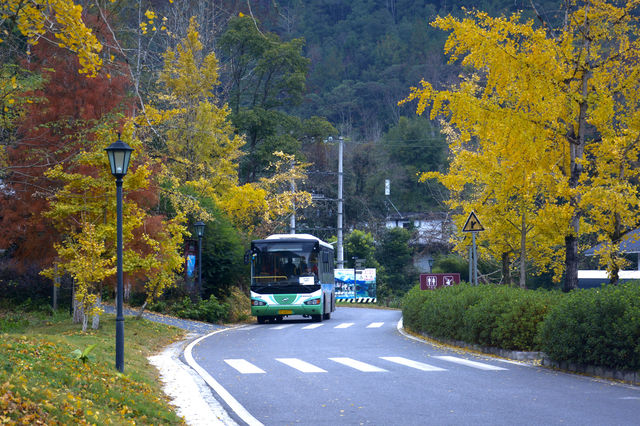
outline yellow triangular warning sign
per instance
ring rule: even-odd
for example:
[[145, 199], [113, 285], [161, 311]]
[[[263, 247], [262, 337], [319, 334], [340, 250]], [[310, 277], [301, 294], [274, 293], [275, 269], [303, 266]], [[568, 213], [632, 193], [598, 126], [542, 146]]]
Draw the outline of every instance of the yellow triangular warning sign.
[[469, 215], [462, 230], [464, 232], [475, 232], [482, 231], [485, 229], [484, 228], [479, 221], [475, 213], [475, 212], [472, 211]]

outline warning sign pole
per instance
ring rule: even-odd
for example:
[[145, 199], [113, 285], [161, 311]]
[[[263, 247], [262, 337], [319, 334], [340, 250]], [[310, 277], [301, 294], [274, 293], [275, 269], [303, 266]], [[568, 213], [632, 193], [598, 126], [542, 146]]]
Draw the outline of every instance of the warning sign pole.
[[472, 232], [472, 236], [473, 258], [473, 285], [476, 286], [478, 285], [478, 280], [477, 259], [477, 254], [476, 237], [477, 231], [473, 231], [475, 232]]
[[469, 279], [472, 285], [478, 285], [477, 257], [476, 236], [477, 232], [483, 231], [484, 229], [477, 217], [473, 210], [469, 215], [462, 230], [464, 232], [472, 232], [472, 246], [470, 250], [469, 269]]

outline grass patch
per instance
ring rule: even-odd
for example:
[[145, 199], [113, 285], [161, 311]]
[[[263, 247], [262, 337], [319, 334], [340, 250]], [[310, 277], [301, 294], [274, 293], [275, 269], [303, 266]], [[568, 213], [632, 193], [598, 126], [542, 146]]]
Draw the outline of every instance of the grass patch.
[[[185, 332], [176, 328], [130, 317], [125, 318], [125, 373], [121, 374], [115, 369], [115, 315], [102, 315], [100, 329], [82, 333], [79, 325], [73, 324], [67, 313], [52, 314], [45, 312], [17, 312], [1, 311], [0, 316], [0, 423], [39, 424], [180, 424], [183, 420], [175, 414], [163, 392], [154, 367], [148, 363], [147, 357], [160, 351], [164, 346], [183, 337]], [[78, 357], [76, 350], [84, 351], [91, 345], [97, 345], [85, 356]]]

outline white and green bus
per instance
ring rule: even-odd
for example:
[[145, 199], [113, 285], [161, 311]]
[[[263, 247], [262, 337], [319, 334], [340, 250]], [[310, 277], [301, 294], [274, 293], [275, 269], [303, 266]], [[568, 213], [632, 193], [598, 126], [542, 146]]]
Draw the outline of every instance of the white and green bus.
[[306, 234], [274, 234], [265, 239], [252, 241], [250, 251], [247, 256], [251, 263], [251, 313], [261, 323], [268, 321], [280, 321], [285, 317], [292, 315], [302, 315], [318, 322], [328, 318], [335, 309], [334, 251], [331, 245], [313, 236]]

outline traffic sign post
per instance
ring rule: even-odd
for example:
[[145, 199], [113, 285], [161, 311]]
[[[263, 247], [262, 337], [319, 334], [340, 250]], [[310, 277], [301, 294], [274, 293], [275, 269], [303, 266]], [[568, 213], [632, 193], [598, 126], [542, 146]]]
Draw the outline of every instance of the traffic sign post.
[[475, 212], [472, 211], [469, 215], [463, 227], [462, 232], [472, 232], [472, 247], [470, 253], [470, 261], [469, 279], [473, 285], [478, 285], [477, 257], [476, 238], [476, 233], [484, 230], [484, 229], [476, 215]]

